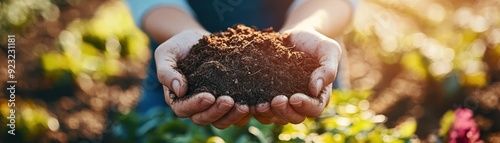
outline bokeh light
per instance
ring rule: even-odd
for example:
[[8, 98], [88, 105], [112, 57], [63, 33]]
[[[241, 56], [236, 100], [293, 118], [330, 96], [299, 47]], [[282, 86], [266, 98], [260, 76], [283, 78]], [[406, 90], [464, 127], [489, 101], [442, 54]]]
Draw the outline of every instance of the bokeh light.
[[[448, 1], [432, 0], [365, 0], [358, 6], [351, 27], [342, 39], [346, 47], [347, 62], [352, 89], [334, 91], [330, 103], [320, 117], [306, 119], [302, 124], [274, 125], [263, 125], [252, 119], [245, 127], [231, 127], [222, 131], [211, 126], [197, 126], [185, 119], [176, 118], [170, 110], [161, 108], [155, 109], [146, 115], [138, 115], [133, 109], [141, 94], [141, 83], [147, 74], [145, 68], [151, 56], [148, 47], [148, 38], [133, 23], [126, 6], [121, 0], [0, 0], [0, 35], [16, 34], [19, 53], [17, 73], [20, 82], [16, 99], [20, 118], [16, 119], [20, 136], [13, 137], [1, 134], [0, 139], [18, 142], [140, 142], [241, 142], [245, 141], [264, 142], [446, 142], [455, 130], [454, 125], [460, 116], [457, 112], [468, 109], [475, 113], [471, 119], [480, 131], [480, 139], [487, 143], [500, 140], [500, 84], [500, 0], [469, 1], [465, 0]], [[8, 98], [3, 92], [0, 96], [0, 124], [8, 123], [5, 117], [9, 116]], [[0, 72], [0, 79], [7, 80], [6, 72]], [[0, 39], [0, 48], [5, 49], [6, 41]], [[0, 52], [0, 59], [6, 59], [5, 52]], [[1, 126], [0, 130], [7, 132], [7, 126]], [[0, 82], [1, 87], [7, 87], [6, 82]]]

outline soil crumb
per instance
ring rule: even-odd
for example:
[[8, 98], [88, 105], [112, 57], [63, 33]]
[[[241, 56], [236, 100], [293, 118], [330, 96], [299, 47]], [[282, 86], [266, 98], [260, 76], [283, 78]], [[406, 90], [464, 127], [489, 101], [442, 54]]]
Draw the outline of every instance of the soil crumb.
[[284, 35], [274, 31], [270, 28], [260, 30], [242, 25], [236, 25], [226, 31], [204, 36], [197, 44], [193, 46], [188, 55], [177, 63], [179, 72], [186, 76], [188, 84], [188, 90], [185, 96], [176, 100], [181, 100], [189, 98], [198, 93], [204, 92], [208, 92], [217, 97], [223, 95], [227, 95], [233, 98], [235, 103], [253, 106], [259, 103], [270, 102], [275, 96], [280, 95], [290, 96], [295, 93], [300, 93], [309, 94], [308, 85], [312, 71], [320, 66], [318, 61], [313, 57], [307, 53], [296, 50], [295, 45], [291, 44], [288, 35]]

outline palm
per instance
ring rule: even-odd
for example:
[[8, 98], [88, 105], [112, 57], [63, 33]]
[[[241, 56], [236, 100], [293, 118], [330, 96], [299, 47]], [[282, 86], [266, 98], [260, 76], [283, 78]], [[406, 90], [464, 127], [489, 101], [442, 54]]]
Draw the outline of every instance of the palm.
[[[300, 50], [310, 54], [317, 58], [320, 62], [321, 66], [312, 73], [309, 84], [309, 88], [311, 95], [307, 95], [300, 93], [293, 94], [289, 98], [285, 96], [277, 96], [269, 103], [265, 103], [257, 106], [254, 109], [256, 119], [263, 123], [275, 123], [279, 124], [294, 123], [300, 123], [307, 117], [318, 117], [328, 103], [331, 93], [332, 83], [336, 76], [338, 65], [342, 51], [339, 45], [336, 41], [325, 36], [314, 30], [297, 30], [291, 29], [282, 33], [289, 33], [291, 42]], [[325, 93], [320, 91], [326, 88]]]
[[187, 89], [187, 84], [185, 76], [180, 73], [176, 70], [177, 65], [177, 61], [185, 57], [193, 45], [197, 43], [202, 36], [210, 33], [203, 31], [194, 31], [188, 30], [180, 33], [171, 38], [160, 45], [155, 52], [155, 59], [157, 66], [158, 77], [160, 82], [164, 85], [165, 99], [177, 116], [184, 118], [189, 117], [195, 124], [202, 125], [212, 124], [218, 128], [226, 128], [233, 124], [241, 124], [241, 122], [246, 123], [249, 117], [249, 108], [245, 105], [235, 105], [233, 99], [228, 96], [222, 96], [216, 99], [212, 94], [204, 92], [205, 93], [199, 93], [186, 100], [178, 101], [174, 101], [175, 96], [180, 97], [185, 96]]

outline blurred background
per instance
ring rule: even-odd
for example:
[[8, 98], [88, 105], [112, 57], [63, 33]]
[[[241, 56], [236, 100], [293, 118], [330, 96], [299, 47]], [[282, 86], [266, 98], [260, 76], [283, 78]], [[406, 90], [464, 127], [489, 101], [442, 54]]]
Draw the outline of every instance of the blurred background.
[[[16, 116], [16, 136], [7, 135], [9, 110], [7, 90], [2, 91], [0, 95], [0, 142], [161, 142], [442, 142], [460, 140], [462, 136], [471, 141], [500, 142], [500, 0], [455, 0], [451, 2], [442, 0], [364, 0], [358, 8], [352, 27], [344, 37], [348, 57], [352, 91], [335, 91], [326, 110], [319, 118], [307, 120], [301, 124], [280, 126], [258, 124], [254, 119], [244, 127], [231, 127], [225, 130], [219, 130], [211, 126], [199, 127], [160, 108], [156, 109], [141, 117], [132, 111], [140, 95], [142, 79], [147, 75], [145, 67], [150, 57], [147, 38], [133, 23], [125, 4], [119, 0], [0, 0], [0, 58], [2, 62], [7, 61], [7, 35], [16, 35]], [[2, 65], [0, 71], [0, 88], [7, 89], [7, 67]]]

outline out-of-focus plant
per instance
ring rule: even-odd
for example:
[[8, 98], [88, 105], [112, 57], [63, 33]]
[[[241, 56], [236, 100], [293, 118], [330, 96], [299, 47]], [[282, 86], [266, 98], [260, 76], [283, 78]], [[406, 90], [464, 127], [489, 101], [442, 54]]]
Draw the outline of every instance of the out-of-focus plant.
[[188, 119], [183, 119], [175, 116], [169, 108], [158, 107], [150, 110], [144, 115], [140, 115], [135, 112], [131, 112], [122, 116], [118, 121], [113, 130], [114, 135], [124, 141], [134, 143], [139, 142], [152, 143], [169, 142], [190, 143], [188, 142], [197, 143], [201, 142], [214, 143], [229, 142], [234, 143], [257, 142], [270, 142], [271, 140], [272, 132], [273, 125], [263, 125], [259, 123], [255, 119], [251, 119], [247, 125], [243, 127], [232, 126], [223, 130], [218, 129], [210, 125], [206, 126], [199, 126], [193, 123]]
[[[330, 103], [319, 118], [309, 119], [299, 124], [289, 124], [284, 126], [262, 125], [253, 119], [244, 127], [231, 127], [225, 130], [219, 130], [211, 126], [199, 127], [188, 120], [175, 117], [170, 110], [161, 108], [155, 109], [145, 115], [139, 115], [126, 109], [119, 109], [121, 113], [125, 113], [116, 124], [113, 134], [124, 141], [133, 142], [407, 142], [414, 140], [418, 116], [414, 115], [403, 119], [395, 128], [388, 128], [383, 125], [387, 117], [376, 113], [369, 107], [382, 102], [392, 104], [399, 98], [403, 99], [409, 96], [397, 96], [408, 92], [404, 85], [423, 85], [433, 83], [425, 92], [421, 86], [410, 90], [420, 96], [428, 95], [449, 100], [462, 94], [461, 89], [489, 86], [500, 68], [500, 4], [495, 0], [484, 0], [480, 2], [460, 1], [449, 2], [433, 0], [402, 0], [398, 1], [386, 0], [367, 0], [359, 6], [352, 31], [345, 38], [348, 51], [352, 52], [356, 50], [371, 53], [376, 57], [358, 56], [361, 58], [351, 60], [365, 60], [369, 62], [352, 65], [351, 75], [359, 79], [359, 85], [354, 85], [356, 91], [334, 91]], [[146, 38], [134, 25], [123, 4], [114, 2], [103, 7], [95, 13], [96, 17], [90, 20], [79, 19], [72, 22], [59, 35], [56, 42], [56, 50], [41, 55], [41, 62], [45, 76], [62, 85], [74, 84], [73, 79], [86, 94], [96, 94], [92, 90], [104, 89], [111, 92], [104, 92], [84, 103], [100, 105], [99, 112], [86, 112], [74, 118], [96, 113], [103, 114], [106, 109], [101, 109], [114, 98], [104, 98], [116, 93], [104, 84], [111, 77], [129, 77], [126, 73], [132, 71], [144, 71], [132, 68], [140, 62], [144, 63], [149, 59]], [[75, 4], [79, 0], [0, 0], [0, 34], [24, 32], [27, 25], [33, 24], [34, 19], [41, 16], [48, 21], [57, 20], [60, 14], [60, 4]], [[18, 101], [21, 111], [17, 130], [22, 134], [17, 141], [33, 141], [41, 132], [59, 130], [59, 120], [62, 128], [66, 121], [48, 113], [44, 104], [27, 99]], [[448, 111], [442, 118], [439, 133], [443, 141], [452, 140], [463, 134], [461, 124], [472, 125], [473, 121], [470, 117], [455, 111]], [[398, 73], [390, 85], [403, 85], [391, 87], [397, 89], [379, 93], [391, 93], [378, 100], [368, 102], [368, 96], [372, 95], [372, 91], [389, 88], [385, 85], [379, 85], [383, 80], [392, 80], [392, 69], [382, 69], [386, 67], [403, 67], [405, 74]], [[472, 98], [481, 104], [477, 110], [497, 108], [493, 96], [486, 94], [478, 94]], [[0, 99], [0, 111], [2, 119], [9, 115], [5, 100]], [[477, 128], [473, 133], [473, 140], [477, 140]], [[133, 102], [121, 97], [120, 102]], [[392, 109], [389, 105], [378, 112]], [[0, 130], [4, 131], [9, 128], [3, 126]], [[448, 136], [454, 131], [455, 136]], [[76, 127], [72, 131], [80, 129]]]
[[[455, 85], [470, 87], [485, 87], [488, 83], [488, 77], [486, 64], [483, 60], [485, 52], [489, 48], [497, 52], [500, 44], [500, 25], [498, 15], [500, 5], [494, 1], [486, 1], [473, 5], [459, 5], [466, 2], [457, 2], [452, 4], [429, 0], [416, 2], [405, 2], [401, 1], [393, 2], [386, 0], [369, 0], [362, 5], [358, 12], [363, 14], [357, 15], [354, 25], [353, 39], [348, 40], [358, 47], [376, 52], [389, 64], [393, 64], [400, 61], [405, 61], [405, 58], [412, 58], [412, 61], [420, 61], [415, 57], [419, 57], [421, 64], [414, 63], [409, 67], [415, 70], [417, 74], [422, 75], [428, 74], [435, 80], [442, 83], [444, 90], [456, 90], [460, 89]], [[495, 54], [500, 57], [500, 52]], [[422, 13], [422, 9], [428, 10]], [[379, 49], [373, 50], [374, 46]]]
[[117, 4], [113, 3], [96, 12], [96, 16], [91, 20], [75, 20], [65, 30], [60, 33], [58, 40], [58, 47], [59, 51], [55, 51], [51, 53], [44, 54], [41, 58], [42, 64], [46, 74], [50, 77], [57, 76], [52, 74], [59, 70], [68, 71], [76, 75], [82, 73], [90, 75], [94, 79], [104, 81], [111, 76], [119, 76], [128, 70], [126, 65], [120, 60], [127, 60], [132, 64], [140, 62], [144, 62], [148, 60], [148, 49], [144, 47], [147, 40], [144, 34], [138, 29], [134, 25], [130, 16], [116, 13], [127, 13], [126, 7], [121, 3]]
[[[51, 31], [57, 38], [42, 44], [38, 44], [18, 46], [16, 54], [23, 53], [16, 62], [21, 67], [17, 72], [23, 72], [20, 70], [36, 67], [36, 74], [42, 74], [41, 78], [31, 82], [41, 82], [37, 84], [46, 84], [42, 90], [51, 90], [56, 87], [63, 90], [63, 100], [59, 96], [46, 106], [42, 99], [47, 99], [60, 91], [38, 92], [23, 84], [18, 85], [16, 96], [16, 136], [8, 136], [7, 129], [8, 108], [6, 100], [0, 95], [0, 117], [1, 126], [0, 142], [39, 142], [50, 141], [65, 142], [89, 138], [98, 138], [106, 129], [108, 113], [129, 111], [139, 93], [138, 83], [124, 82], [128, 89], [122, 89], [105, 85], [110, 77], [139, 78], [144, 75], [145, 70], [139, 70], [135, 67], [144, 66], [149, 58], [149, 51], [147, 47], [147, 37], [134, 25], [131, 16], [123, 13], [129, 13], [122, 1], [113, 1], [103, 4], [95, 13], [93, 19], [77, 19], [66, 25], [59, 21], [59, 10], [71, 5], [77, 7], [79, 3], [85, 1], [67, 0], [0, 0], [0, 34], [14, 34], [18, 37], [31, 36], [25, 34], [33, 31], [44, 34], [43, 24], [59, 23], [61, 25], [55, 25], [56, 29], [64, 29], [58, 34], [59, 30]], [[27, 57], [38, 59], [33, 63], [42, 65], [25, 65]], [[16, 44], [30, 43], [29, 40], [18, 38]], [[52, 49], [45, 47], [39, 48], [40, 45], [55, 45]], [[80, 18], [70, 15], [63, 18], [68, 19]], [[116, 100], [116, 95], [125, 99]], [[50, 39], [51, 35], [43, 38]], [[33, 37], [38, 40], [42, 37]], [[40, 66], [42, 71], [37, 71]], [[51, 52], [39, 52], [49, 50]], [[35, 97], [40, 99], [31, 99]]]
[[1, 35], [8, 34], [21, 33], [25, 30], [40, 16], [49, 21], [56, 21], [60, 15], [60, 11], [58, 5], [51, 2], [51, 0], [0, 0], [0, 31]]
[[[37, 102], [33, 100], [29, 99], [24, 99], [20, 97], [17, 97], [15, 103], [15, 107], [11, 108], [6, 104], [9, 103], [7, 99], [0, 98], [0, 114], [3, 119], [0, 122], [3, 125], [0, 127], [0, 131], [2, 131], [2, 134], [0, 134], [0, 138], [4, 139], [15, 140], [23, 142], [31, 142], [36, 141], [36, 137], [43, 133], [47, 130], [59, 130], [60, 125], [55, 117], [45, 110], [46, 106], [43, 102]], [[15, 109], [15, 117], [13, 118], [15, 121], [14, 126], [14, 132], [16, 135], [7, 134], [8, 130], [12, 130], [8, 125], [11, 121], [7, 117], [11, 116], [10, 111], [11, 109]]]
[[383, 115], [377, 115], [369, 109], [370, 103], [366, 100], [370, 93], [369, 91], [335, 91], [332, 95], [330, 103], [320, 117], [315, 119], [309, 118], [302, 123], [298, 124], [288, 124], [284, 126], [264, 125], [253, 119], [244, 127], [231, 127], [220, 131], [212, 126], [198, 126], [194, 124], [188, 119], [181, 119], [175, 116], [170, 109], [164, 108], [155, 108], [141, 116], [134, 112], [123, 115], [114, 129], [114, 134], [125, 141], [134, 142], [242, 142], [337, 142], [407, 142], [413, 139], [417, 124], [414, 118], [409, 118], [394, 128], [386, 128], [383, 124], [387, 118]]
[[449, 111], [445, 114], [441, 120], [441, 128], [439, 134], [443, 139], [444, 141], [452, 143], [463, 142], [476, 143], [483, 142], [479, 140], [480, 135], [478, 127], [473, 118], [473, 111], [469, 109], [465, 108], [459, 108], [454, 111]]
[[[468, 106], [477, 114], [490, 113], [482, 116], [494, 121], [498, 120], [498, 116], [493, 114], [498, 112], [498, 95], [474, 91], [487, 91], [486, 88], [497, 84], [499, 80], [500, 63], [500, 4], [497, 0], [471, 1], [452, 1], [422, 0], [418, 1], [404, 0], [397, 1], [387, 0], [365, 0], [358, 10], [353, 23], [353, 31], [346, 36], [346, 41], [348, 48], [353, 47], [367, 53], [375, 55], [375, 57], [362, 56], [352, 60], [361, 60], [363, 64], [353, 66], [357, 70], [351, 70], [351, 74], [355, 76], [353, 88], [358, 89], [377, 90], [372, 102], [378, 113], [404, 112], [417, 118], [436, 118], [431, 112], [438, 111], [441, 112], [461, 106]], [[428, 106], [419, 113], [411, 110], [405, 111], [397, 111], [400, 106], [399, 102], [406, 103], [409, 96], [411, 99], [410, 103], [415, 104], [414, 109], [419, 109], [423, 105]], [[401, 73], [401, 71], [410, 71], [405, 82], [400, 82], [399, 76], [393, 77], [391, 73]], [[442, 126], [449, 126], [455, 118], [451, 118], [451, 114], [447, 113], [443, 118]], [[410, 86], [399, 86], [390, 87], [395, 83], [408, 83], [422, 85], [415, 89]], [[494, 132], [499, 130], [497, 125], [481, 129], [481, 132]], [[448, 128], [441, 128], [440, 134], [446, 139], [447, 133]], [[424, 128], [418, 128], [421, 135], [424, 129], [427, 134], [432, 131]], [[393, 91], [409, 90], [401, 87], [407, 87], [411, 89], [411, 93]], [[391, 80], [389, 86], [385, 84], [387, 80]], [[369, 74], [378, 72], [382, 74]], [[434, 111], [423, 111], [430, 109]]]
[[386, 128], [382, 123], [386, 122], [386, 117], [383, 115], [378, 115], [369, 109], [370, 104], [366, 99], [370, 95], [370, 91], [334, 91], [331, 97], [330, 102], [320, 117], [315, 119], [308, 119], [302, 123], [298, 124], [289, 124], [284, 126], [278, 137], [279, 141], [284, 142], [337, 142], [341, 143], [346, 142], [407, 142], [413, 139], [417, 124], [414, 118], [409, 118], [394, 128]]
[[442, 139], [443, 140], [447, 140], [448, 138], [448, 134], [451, 127], [454, 123], [453, 124], [455, 117], [455, 111], [451, 110], [445, 113], [441, 119], [440, 124], [441, 126], [439, 130], [439, 135]]

